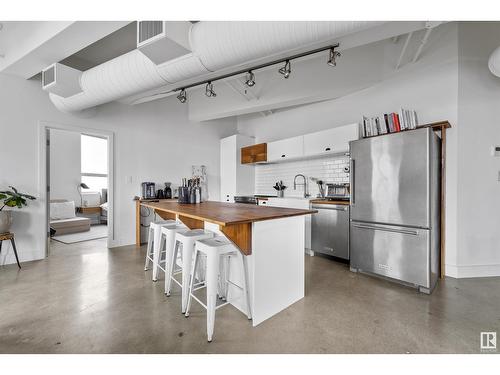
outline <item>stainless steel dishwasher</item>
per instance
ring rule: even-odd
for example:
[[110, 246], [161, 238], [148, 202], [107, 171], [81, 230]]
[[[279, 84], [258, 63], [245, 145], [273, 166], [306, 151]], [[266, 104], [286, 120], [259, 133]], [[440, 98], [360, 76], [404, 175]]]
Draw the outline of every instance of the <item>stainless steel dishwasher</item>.
[[349, 260], [349, 206], [338, 204], [313, 204], [312, 209], [319, 211], [312, 216], [311, 243], [311, 247], [313, 251], [333, 256], [344, 259]]

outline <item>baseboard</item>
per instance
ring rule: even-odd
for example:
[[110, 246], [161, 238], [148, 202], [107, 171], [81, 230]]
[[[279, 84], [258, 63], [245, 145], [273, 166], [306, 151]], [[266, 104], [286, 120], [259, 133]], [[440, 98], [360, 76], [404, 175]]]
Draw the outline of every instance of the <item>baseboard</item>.
[[447, 276], [455, 278], [468, 278], [491, 277], [500, 276], [500, 264], [487, 264], [485, 265], [446, 265], [445, 272]]

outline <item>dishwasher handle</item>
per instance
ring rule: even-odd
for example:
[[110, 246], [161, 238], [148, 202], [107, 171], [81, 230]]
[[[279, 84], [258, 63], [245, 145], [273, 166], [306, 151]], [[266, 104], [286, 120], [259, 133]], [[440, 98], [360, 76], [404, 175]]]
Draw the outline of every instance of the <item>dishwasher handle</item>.
[[311, 206], [313, 210], [314, 209], [331, 210], [342, 211], [346, 211], [348, 210], [348, 206], [341, 206], [333, 204], [314, 204]]

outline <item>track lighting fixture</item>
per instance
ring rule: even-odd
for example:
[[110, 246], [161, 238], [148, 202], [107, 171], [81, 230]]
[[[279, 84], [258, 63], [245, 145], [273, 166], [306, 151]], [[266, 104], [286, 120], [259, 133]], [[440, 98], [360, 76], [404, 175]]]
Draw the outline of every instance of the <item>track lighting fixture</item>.
[[203, 80], [169, 90], [155, 95], [162, 95], [174, 92], [179, 92], [177, 99], [182, 103], [187, 102], [187, 95], [186, 91], [191, 88], [206, 85], [205, 90], [205, 95], [208, 97], [215, 97], [217, 96], [212, 82], [222, 80], [233, 77], [241, 77], [244, 73], [245, 77], [244, 83], [248, 87], [253, 87], [256, 83], [254, 71], [280, 64], [284, 64], [278, 71], [285, 79], [289, 78], [292, 70], [291, 67], [291, 61], [297, 59], [319, 53], [329, 51], [329, 55], [327, 61], [328, 65], [335, 67], [337, 62], [336, 60], [341, 57], [341, 53], [336, 50], [340, 45], [337, 43], [332, 45], [326, 46], [289, 56], [288, 57], [266, 62], [252, 67], [248, 66], [244, 69], [229, 73], [226, 73], [215, 77], [211, 77], [211, 81]]
[[187, 100], [187, 96], [186, 91], [183, 87], [177, 97], [177, 98], [181, 103], [185, 103]]
[[255, 81], [255, 76], [251, 69], [249, 70], [246, 75], [246, 79], [245, 84], [249, 87], [250, 87], [254, 86], [256, 82]]
[[279, 73], [283, 75], [285, 79], [288, 79], [291, 73], [291, 64], [290, 60], [286, 60], [284, 67], [283, 67], [279, 69]]
[[207, 97], [216, 97], [216, 94], [213, 88], [213, 83], [212, 85], [211, 81], [208, 81], [206, 87], [206, 91], [205, 93]]
[[327, 64], [330, 66], [335, 67], [337, 63], [336, 60], [339, 57], [341, 57], [341, 53], [335, 50], [335, 47], [331, 47], [333, 48], [330, 48], [329, 57]]

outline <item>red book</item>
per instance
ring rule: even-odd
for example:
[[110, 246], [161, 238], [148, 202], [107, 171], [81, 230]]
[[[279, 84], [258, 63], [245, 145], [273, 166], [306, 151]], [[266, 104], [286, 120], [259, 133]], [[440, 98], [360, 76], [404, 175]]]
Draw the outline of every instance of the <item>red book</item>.
[[393, 118], [393, 122], [394, 122], [396, 128], [396, 132], [397, 132], [401, 131], [400, 122], [399, 123], [399, 118], [398, 114], [394, 113], [392, 113]]

